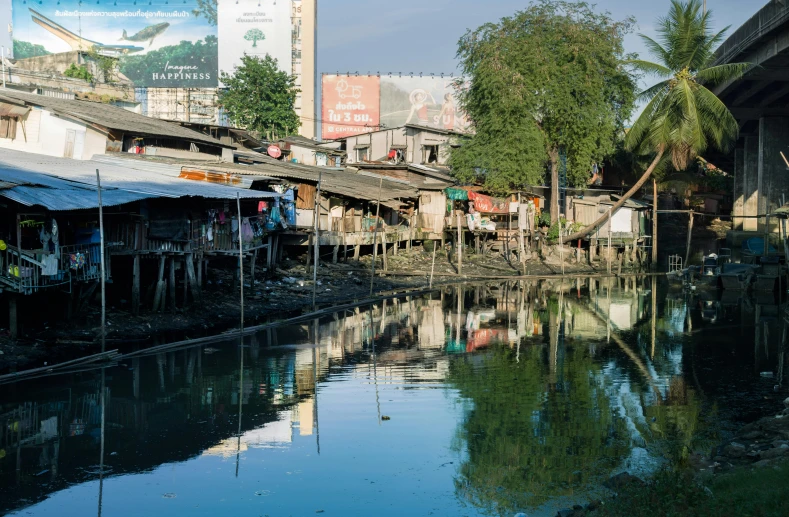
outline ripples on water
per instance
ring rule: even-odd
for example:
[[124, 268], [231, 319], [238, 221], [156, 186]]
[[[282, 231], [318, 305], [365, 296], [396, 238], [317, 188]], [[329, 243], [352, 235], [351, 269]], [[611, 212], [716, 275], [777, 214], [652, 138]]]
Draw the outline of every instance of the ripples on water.
[[[757, 300], [712, 294], [688, 295], [648, 281], [589, 279], [450, 288], [427, 297], [396, 300], [245, 338], [243, 347], [233, 340], [127, 360], [102, 374], [97, 371], [0, 386], [0, 510], [15, 515], [270, 515], [513, 515], [520, 511], [543, 516], [599, 493], [599, 482], [622, 470], [645, 474], [666, 461], [680, 461], [694, 451], [706, 451], [739, 425], [775, 408], [783, 393], [783, 310], [772, 300]], [[102, 399], [104, 403], [104, 454], [101, 458]]]

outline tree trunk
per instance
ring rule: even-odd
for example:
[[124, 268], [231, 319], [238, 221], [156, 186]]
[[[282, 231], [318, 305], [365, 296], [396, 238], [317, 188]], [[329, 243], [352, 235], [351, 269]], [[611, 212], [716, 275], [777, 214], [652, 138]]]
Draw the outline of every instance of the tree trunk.
[[[611, 209], [612, 214], [624, 205], [626, 201], [632, 197], [635, 193], [639, 191], [649, 178], [664, 155], [664, 150], [661, 149], [656, 156], [646, 171], [639, 180]], [[605, 222], [608, 217], [608, 211], [592, 224], [571, 235], [561, 238], [563, 243], [583, 238], [596, 230], [599, 226]]]
[[559, 153], [557, 148], [552, 148], [549, 154], [551, 165], [551, 191], [550, 214], [551, 225], [558, 223], [559, 217]]

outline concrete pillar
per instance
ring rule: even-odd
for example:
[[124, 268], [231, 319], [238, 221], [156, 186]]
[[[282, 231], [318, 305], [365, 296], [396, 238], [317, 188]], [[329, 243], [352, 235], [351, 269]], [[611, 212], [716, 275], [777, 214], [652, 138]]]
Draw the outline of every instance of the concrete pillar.
[[[743, 216], [754, 216], [758, 215], [758, 195], [759, 191], [758, 182], [758, 163], [759, 138], [755, 136], [746, 136], [743, 159], [744, 163], [743, 172]], [[757, 223], [757, 219], [743, 219], [743, 230], [748, 231], [756, 231], [758, 228]]]
[[745, 154], [744, 148], [736, 148], [734, 155], [734, 181], [733, 194], [732, 229], [740, 232], [743, 228], [743, 219], [737, 217], [743, 215], [745, 198], [744, 189], [744, 176]]
[[[762, 117], [759, 121], [759, 171], [758, 175], [759, 189], [758, 205], [760, 214], [770, 213], [783, 204], [783, 197], [789, 198], [789, 174], [785, 163], [779, 152], [783, 151], [785, 155], [789, 156], [789, 118], [783, 117]], [[759, 229], [763, 231], [765, 220], [759, 219]]]

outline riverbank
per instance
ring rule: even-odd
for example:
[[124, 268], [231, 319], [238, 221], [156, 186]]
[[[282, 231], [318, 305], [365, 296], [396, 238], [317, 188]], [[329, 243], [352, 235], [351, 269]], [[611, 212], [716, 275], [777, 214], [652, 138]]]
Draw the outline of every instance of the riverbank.
[[[240, 316], [239, 289], [233, 289], [233, 271], [215, 269], [207, 279], [200, 302], [168, 309], [164, 312], [133, 314], [123, 300], [107, 308], [107, 341], [110, 349], [122, 344], [138, 343], [141, 347], [167, 342], [218, 334], [238, 326]], [[460, 273], [448, 253], [437, 252], [433, 268], [433, 254], [419, 246], [410, 251], [388, 256], [386, 272], [382, 271], [380, 257], [373, 290], [374, 296], [398, 290], [428, 287], [432, 269], [434, 286], [453, 284], [458, 282], [523, 276], [550, 277], [565, 274], [595, 275], [607, 272], [584, 264], [576, 264], [567, 247], [550, 255], [544, 260], [535, 255], [523, 266], [508, 262], [500, 255], [466, 255]], [[84, 356], [99, 351], [97, 337], [100, 324], [100, 298], [97, 293], [71, 321], [49, 321], [43, 316], [38, 324], [23, 328], [21, 338], [15, 342], [5, 335], [0, 340], [0, 372], [20, 370]], [[312, 309], [313, 280], [303, 261], [285, 259], [268, 280], [264, 268], [257, 268], [255, 286], [245, 279], [245, 321], [248, 326], [303, 313]], [[321, 262], [317, 279], [316, 306], [325, 307], [366, 299], [370, 294], [371, 257], [363, 257], [358, 261], [334, 264]], [[621, 268], [615, 267], [612, 273], [617, 273]]]
[[658, 507], [662, 516], [731, 517], [753, 516], [768, 517], [783, 517], [789, 514], [789, 401], [788, 397], [780, 414], [765, 417], [743, 427], [734, 438], [716, 447], [708, 457], [693, 456], [688, 462], [680, 461], [661, 470], [647, 482], [625, 473], [612, 477], [605, 485], [614, 495], [606, 501], [595, 501], [584, 507], [580, 506], [560, 511], [556, 517], [628, 517], [651, 514]]

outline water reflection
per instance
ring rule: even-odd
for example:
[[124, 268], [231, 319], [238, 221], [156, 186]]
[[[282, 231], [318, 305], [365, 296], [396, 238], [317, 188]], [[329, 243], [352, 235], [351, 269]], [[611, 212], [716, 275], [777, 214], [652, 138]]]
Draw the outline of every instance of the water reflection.
[[771, 299], [675, 291], [653, 279], [592, 279], [489, 284], [447, 289], [428, 297], [401, 299], [338, 313], [333, 316], [244, 338], [127, 359], [120, 367], [0, 387], [0, 486], [15, 488], [0, 493], [0, 511], [66, 515], [122, 515], [130, 509], [151, 515], [248, 513], [301, 514], [323, 510], [345, 515], [401, 514], [403, 509], [439, 515], [549, 513], [596, 490], [601, 479], [622, 470], [648, 470], [667, 458], [680, 461], [715, 442], [737, 425], [771, 409], [782, 394], [787, 332], [783, 308]]

